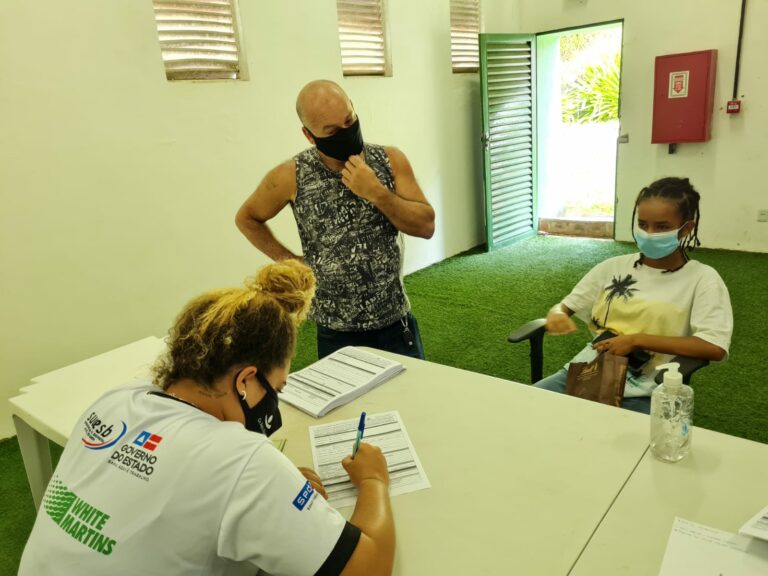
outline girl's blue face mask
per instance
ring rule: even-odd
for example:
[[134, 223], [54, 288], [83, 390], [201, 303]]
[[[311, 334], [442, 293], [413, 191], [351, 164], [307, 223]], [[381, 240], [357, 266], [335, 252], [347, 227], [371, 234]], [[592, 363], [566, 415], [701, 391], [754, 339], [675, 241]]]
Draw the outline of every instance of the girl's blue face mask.
[[666, 232], [656, 233], [649, 233], [642, 230], [635, 223], [634, 230], [634, 235], [636, 243], [642, 254], [649, 258], [656, 260], [668, 256], [677, 250], [680, 245], [678, 235], [685, 225], [685, 222], [680, 228]]

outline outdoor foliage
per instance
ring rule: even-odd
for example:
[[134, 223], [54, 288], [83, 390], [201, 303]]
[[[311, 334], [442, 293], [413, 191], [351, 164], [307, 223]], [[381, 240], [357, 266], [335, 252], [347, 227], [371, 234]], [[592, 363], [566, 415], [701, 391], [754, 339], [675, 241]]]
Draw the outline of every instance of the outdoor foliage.
[[601, 33], [586, 33], [568, 34], [564, 35], [559, 38], [560, 48], [560, 57], [562, 62], [569, 62], [577, 59], [580, 54], [590, 46], [595, 40], [596, 36]]
[[578, 76], [574, 82], [564, 87], [562, 99], [562, 119], [564, 123], [584, 123], [603, 122], [618, 119], [620, 69], [620, 55], [616, 54], [598, 65], [586, 67], [582, 74]]

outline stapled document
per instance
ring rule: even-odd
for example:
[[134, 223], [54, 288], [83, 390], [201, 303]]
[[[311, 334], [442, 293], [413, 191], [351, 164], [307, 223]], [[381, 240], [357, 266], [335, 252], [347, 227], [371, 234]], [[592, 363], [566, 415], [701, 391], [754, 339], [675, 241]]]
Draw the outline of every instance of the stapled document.
[[386, 381], [403, 371], [405, 367], [400, 363], [369, 352], [352, 347], [345, 347], [297, 372], [290, 374], [281, 395], [280, 399], [315, 417], [323, 416], [331, 410], [347, 403]]

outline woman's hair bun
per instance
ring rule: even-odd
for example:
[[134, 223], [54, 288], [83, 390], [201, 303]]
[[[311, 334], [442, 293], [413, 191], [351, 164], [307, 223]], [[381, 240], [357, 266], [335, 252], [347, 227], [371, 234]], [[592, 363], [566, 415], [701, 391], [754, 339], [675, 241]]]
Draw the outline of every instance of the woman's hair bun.
[[294, 259], [286, 259], [263, 267], [256, 276], [246, 281], [246, 288], [253, 291], [258, 291], [276, 300], [285, 311], [301, 320], [307, 315], [315, 290], [316, 282], [312, 270], [306, 265]]

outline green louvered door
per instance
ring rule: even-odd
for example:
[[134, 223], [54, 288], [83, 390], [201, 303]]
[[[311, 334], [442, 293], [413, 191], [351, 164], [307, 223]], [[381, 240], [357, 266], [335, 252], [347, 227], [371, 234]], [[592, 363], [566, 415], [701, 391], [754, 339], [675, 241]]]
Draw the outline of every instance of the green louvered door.
[[536, 150], [535, 123], [535, 37], [531, 35], [480, 34], [480, 61], [483, 126], [485, 204], [487, 249], [490, 251], [537, 233], [537, 221], [535, 163]]

